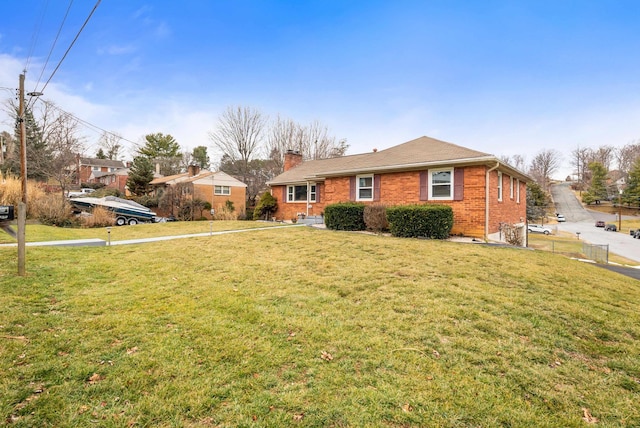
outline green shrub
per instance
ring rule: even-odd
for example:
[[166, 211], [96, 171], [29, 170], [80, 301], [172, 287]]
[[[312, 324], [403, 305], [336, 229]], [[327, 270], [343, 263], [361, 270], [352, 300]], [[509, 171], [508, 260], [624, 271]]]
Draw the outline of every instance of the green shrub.
[[256, 220], [264, 218], [265, 220], [269, 219], [270, 215], [277, 210], [277, 199], [272, 196], [270, 192], [265, 192], [261, 197], [253, 212], [253, 219]]
[[137, 196], [132, 198], [134, 201], [148, 208], [152, 208], [159, 207], [159, 199], [157, 196], [143, 195], [141, 196]]
[[387, 209], [387, 216], [390, 226], [390, 231], [392, 235], [399, 237], [423, 237], [437, 239], [447, 239], [453, 226], [453, 211], [451, 206], [427, 204], [425, 205], [413, 205], [392, 207]]
[[379, 204], [373, 204], [371, 205], [367, 205], [364, 209], [363, 218], [367, 229], [377, 233], [387, 230], [389, 226], [386, 213], [386, 206]]
[[333, 230], [343, 230], [356, 231], [365, 230], [366, 226], [364, 220], [364, 213], [365, 205], [360, 203], [346, 202], [329, 205], [325, 208], [324, 214], [326, 227]]

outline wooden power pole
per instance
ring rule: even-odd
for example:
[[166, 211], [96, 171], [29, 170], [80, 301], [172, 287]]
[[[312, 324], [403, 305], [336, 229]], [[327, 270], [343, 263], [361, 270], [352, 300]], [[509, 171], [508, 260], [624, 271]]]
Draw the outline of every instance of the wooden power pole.
[[26, 274], [26, 230], [27, 192], [27, 172], [26, 139], [25, 106], [25, 93], [24, 87], [25, 75], [24, 72], [20, 75], [19, 82], [19, 109], [18, 118], [20, 126], [20, 149], [21, 183], [21, 200], [18, 206], [18, 273], [21, 277]]

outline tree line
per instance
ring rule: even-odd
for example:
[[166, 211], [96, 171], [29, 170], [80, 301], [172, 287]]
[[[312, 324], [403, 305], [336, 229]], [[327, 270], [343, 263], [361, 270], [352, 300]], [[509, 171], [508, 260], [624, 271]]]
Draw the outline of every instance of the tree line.
[[[247, 206], [253, 206], [258, 195], [266, 189], [266, 182], [282, 172], [284, 164], [284, 156], [287, 150], [299, 151], [305, 160], [342, 156], [346, 153], [348, 146], [345, 139], [337, 140], [326, 126], [317, 121], [305, 125], [279, 116], [272, 119], [258, 110], [250, 107], [230, 106], [218, 118], [208, 136], [211, 146], [218, 158], [218, 162], [212, 163], [207, 146], [201, 145], [191, 150], [184, 150], [171, 134], [151, 133], [144, 136], [141, 142], [133, 147], [133, 161], [130, 167], [128, 187], [133, 194], [139, 196], [148, 194], [150, 190], [149, 184], [156, 172], [165, 176], [186, 172], [189, 165], [196, 165], [202, 169], [217, 168], [247, 184]], [[27, 106], [25, 114], [28, 178], [47, 182], [54, 181], [64, 192], [74, 185], [76, 157], [86, 152], [87, 141], [80, 133], [81, 121], [50, 102], [40, 101], [34, 106]], [[7, 105], [7, 112], [16, 120], [13, 136], [6, 132], [0, 133], [0, 141], [5, 151], [0, 150], [0, 169], [3, 173], [20, 174], [19, 148], [20, 130], [17, 105], [11, 100]], [[124, 139], [117, 133], [104, 131], [98, 141], [98, 149], [93, 158], [118, 160], [123, 157]]]

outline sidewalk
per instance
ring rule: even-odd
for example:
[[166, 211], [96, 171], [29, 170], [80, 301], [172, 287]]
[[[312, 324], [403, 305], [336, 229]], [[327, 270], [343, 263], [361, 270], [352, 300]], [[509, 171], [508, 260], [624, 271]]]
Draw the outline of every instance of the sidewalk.
[[[69, 240], [51, 241], [31, 242], [25, 243], [28, 247], [51, 246], [109, 246], [137, 244], [166, 241], [170, 240], [219, 235], [254, 231], [296, 227], [307, 227], [303, 224], [298, 225], [291, 224], [290, 225], [263, 227], [259, 228], [239, 229], [223, 231], [198, 233], [194, 234], [178, 235], [154, 237], [126, 240], [113, 241], [109, 242], [98, 238], [89, 239]], [[0, 244], [0, 247], [17, 247], [17, 243], [11, 243], [9, 244]]]

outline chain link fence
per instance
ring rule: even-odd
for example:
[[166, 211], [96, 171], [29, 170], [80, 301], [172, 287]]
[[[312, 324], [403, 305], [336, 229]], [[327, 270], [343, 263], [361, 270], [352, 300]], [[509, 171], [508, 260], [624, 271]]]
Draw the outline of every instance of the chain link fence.
[[601, 263], [608, 264], [609, 244], [600, 245], [583, 243], [583, 252], [588, 259], [596, 261], [597, 263]]

